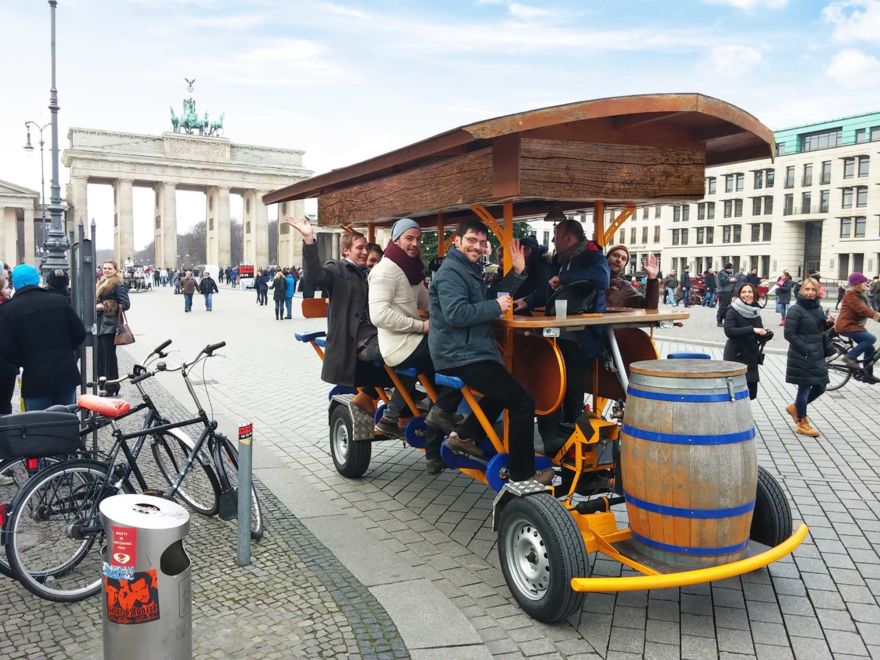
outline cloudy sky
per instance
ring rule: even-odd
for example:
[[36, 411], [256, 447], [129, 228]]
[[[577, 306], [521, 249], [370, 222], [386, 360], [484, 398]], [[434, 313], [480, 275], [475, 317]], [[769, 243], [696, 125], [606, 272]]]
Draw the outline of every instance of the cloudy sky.
[[[505, 0], [388, 1], [242, 0], [58, 0], [58, 79], [62, 148], [70, 126], [159, 134], [169, 128], [169, 105], [179, 108], [186, 91], [183, 77], [195, 78], [198, 111], [226, 115], [226, 136], [238, 142], [306, 150], [305, 165], [318, 173], [352, 163], [472, 121], [553, 104], [618, 95], [655, 92], [701, 92], [738, 104], [775, 129], [880, 109], [880, 0], [618, 0], [509, 1]], [[39, 0], [1, 0], [0, 23], [4, 28], [0, 129], [0, 178], [40, 190], [39, 154], [24, 152], [24, 120], [49, 121], [49, 7]], [[89, 186], [89, 209], [98, 224], [100, 246], [112, 246], [112, 190], [106, 186]], [[135, 190], [136, 243], [139, 248], [150, 240], [151, 191]], [[185, 230], [204, 215], [204, 199], [199, 193], [178, 193], [179, 226]], [[240, 200], [234, 201], [232, 215], [240, 215]]]

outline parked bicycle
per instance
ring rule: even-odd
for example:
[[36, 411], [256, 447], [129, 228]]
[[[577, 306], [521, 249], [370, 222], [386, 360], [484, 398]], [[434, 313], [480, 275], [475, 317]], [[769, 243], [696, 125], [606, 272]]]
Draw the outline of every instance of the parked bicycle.
[[867, 364], [857, 368], [848, 366], [843, 360], [854, 345], [852, 339], [837, 334], [829, 330], [828, 336], [835, 352], [826, 358], [829, 380], [826, 391], [835, 391], [847, 384], [851, 378], [869, 384], [875, 384], [876, 380], [866, 371], [865, 365], [872, 369], [880, 359], [880, 351], [876, 352], [873, 357]]
[[[43, 598], [59, 602], [79, 601], [97, 593], [100, 588], [100, 574], [96, 575], [104, 536], [99, 513], [100, 502], [112, 495], [135, 492], [131, 476], [141, 492], [171, 499], [178, 496], [195, 510], [206, 515], [217, 513], [226, 520], [235, 517], [237, 509], [237, 451], [228, 438], [216, 432], [217, 424], [205, 411], [190, 380], [190, 371], [226, 344], [222, 342], [206, 346], [190, 363], [171, 370], [162, 362], [157, 363], [155, 372], [179, 370], [198, 411], [197, 417], [176, 422], [166, 422], [157, 412], [153, 403], [141, 404], [150, 409], [142, 430], [124, 434], [117, 421], [132, 411], [129, 405], [119, 400], [100, 397], [82, 397], [81, 406], [111, 419], [114, 442], [106, 457], [79, 458], [62, 461], [41, 471], [27, 482], [16, 497], [7, 520], [5, 546], [11, 569], [26, 589]], [[151, 489], [136, 461], [147, 438], [151, 438], [153, 455], [162, 475], [169, 485], [164, 489]], [[263, 533], [263, 520], [256, 492], [252, 487], [250, 517], [252, 538], [259, 539]], [[153, 376], [154, 372], [145, 369], [137, 375], [130, 375], [107, 384], [129, 382], [140, 387], [139, 383]], [[180, 430], [190, 426], [201, 426], [201, 433], [195, 442]], [[199, 479], [189, 482], [195, 473]]]

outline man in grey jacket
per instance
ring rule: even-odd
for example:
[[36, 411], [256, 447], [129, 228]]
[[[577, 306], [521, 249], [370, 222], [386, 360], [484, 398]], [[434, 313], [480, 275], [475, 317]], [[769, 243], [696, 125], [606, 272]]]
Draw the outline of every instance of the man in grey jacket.
[[[546, 484], [552, 480], [554, 470], [548, 469], [536, 474], [534, 462], [534, 398], [506, 369], [494, 339], [492, 321], [512, 307], [512, 295], [488, 300], [480, 261], [488, 245], [488, 228], [482, 223], [472, 219], [459, 225], [454, 246], [449, 252], [431, 283], [429, 295], [430, 311], [429, 347], [435, 367], [443, 373], [460, 378], [465, 384], [483, 393], [480, 404], [487, 418], [493, 421], [506, 407], [509, 412], [509, 452], [511, 481], [537, 480]], [[472, 413], [445, 442], [452, 451], [480, 456], [482, 452], [475, 441], [482, 436], [480, 423]], [[500, 283], [498, 291], [513, 293], [525, 280], [525, 260], [521, 246], [515, 241], [509, 247], [513, 269]]]
[[719, 271], [716, 277], [717, 284], [718, 306], [716, 317], [717, 326], [722, 327], [725, 314], [730, 305], [737, 278], [733, 273], [733, 263], [727, 263], [723, 270]]

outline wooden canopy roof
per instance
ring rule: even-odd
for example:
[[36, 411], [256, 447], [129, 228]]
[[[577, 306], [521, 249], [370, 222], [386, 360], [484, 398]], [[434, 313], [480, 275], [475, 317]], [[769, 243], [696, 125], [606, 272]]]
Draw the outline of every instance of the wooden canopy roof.
[[518, 216], [538, 214], [555, 202], [563, 208], [590, 208], [597, 199], [615, 205], [695, 200], [704, 197], [704, 167], [775, 156], [774, 133], [746, 111], [725, 102], [699, 94], [653, 94], [591, 100], [518, 113], [466, 125], [382, 155], [311, 178], [263, 196], [265, 204], [318, 197], [320, 225], [329, 226], [374, 223], [382, 224], [405, 215], [429, 222], [441, 213], [451, 220], [477, 203], [490, 209], [511, 201]]

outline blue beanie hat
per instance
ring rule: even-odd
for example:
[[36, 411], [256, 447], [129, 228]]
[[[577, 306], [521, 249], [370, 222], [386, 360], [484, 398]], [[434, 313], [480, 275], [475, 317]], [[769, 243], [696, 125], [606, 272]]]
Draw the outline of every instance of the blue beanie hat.
[[399, 239], [402, 234], [409, 229], [413, 228], [420, 229], [420, 227], [417, 222], [410, 218], [401, 218], [394, 223], [392, 227], [391, 236], [392, 241]]
[[12, 284], [13, 288], [18, 289], [28, 286], [38, 286], [40, 282], [40, 275], [36, 268], [30, 265], [25, 264], [21, 264], [12, 269]]

